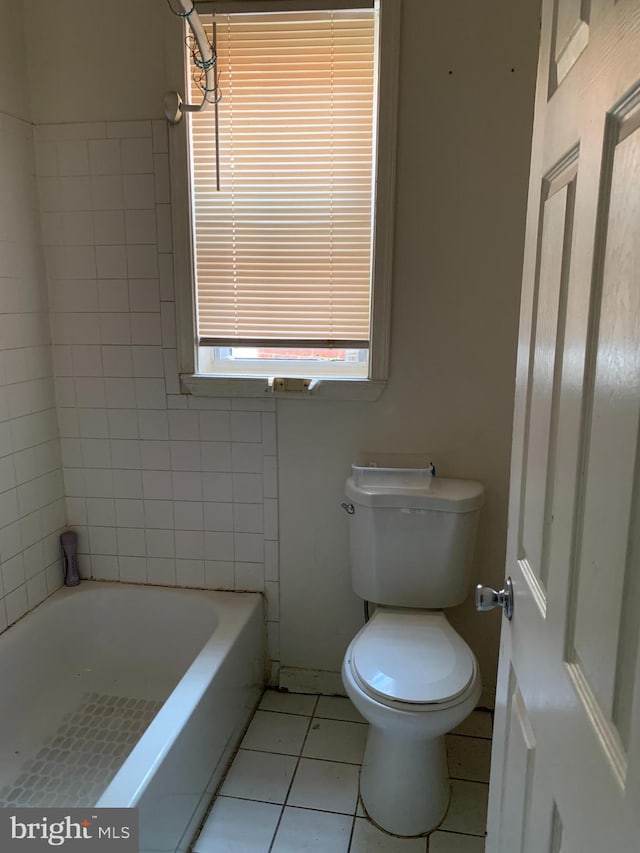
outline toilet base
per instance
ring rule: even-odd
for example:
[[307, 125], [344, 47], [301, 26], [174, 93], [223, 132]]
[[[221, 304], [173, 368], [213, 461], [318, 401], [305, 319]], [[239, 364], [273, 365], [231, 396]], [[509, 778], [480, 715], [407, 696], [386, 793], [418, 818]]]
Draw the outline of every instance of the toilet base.
[[370, 724], [360, 778], [360, 791], [363, 803], [371, 819], [383, 829], [396, 835], [407, 836], [423, 835], [435, 829], [443, 820], [449, 805], [450, 788], [444, 737], [438, 737], [427, 740], [394, 736], [388, 729], [382, 729]]

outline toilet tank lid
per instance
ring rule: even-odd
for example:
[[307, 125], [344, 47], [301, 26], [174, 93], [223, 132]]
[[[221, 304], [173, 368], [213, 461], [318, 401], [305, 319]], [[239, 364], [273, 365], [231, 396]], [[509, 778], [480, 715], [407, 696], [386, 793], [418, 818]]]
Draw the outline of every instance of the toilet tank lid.
[[476, 481], [437, 477], [433, 478], [428, 488], [422, 489], [356, 484], [353, 477], [348, 477], [345, 487], [345, 496], [355, 504], [370, 507], [384, 507], [413, 508], [454, 513], [467, 513], [478, 509], [484, 504], [484, 486]]

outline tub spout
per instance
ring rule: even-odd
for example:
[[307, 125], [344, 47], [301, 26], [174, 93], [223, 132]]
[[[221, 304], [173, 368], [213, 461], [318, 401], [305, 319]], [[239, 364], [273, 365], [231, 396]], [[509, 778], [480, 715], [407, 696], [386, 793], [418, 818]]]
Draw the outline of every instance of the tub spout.
[[80, 578], [78, 570], [76, 549], [77, 551], [77, 535], [75, 531], [66, 531], [61, 534], [60, 539], [62, 547], [64, 562], [64, 583], [68, 586], [77, 586], [80, 582]]

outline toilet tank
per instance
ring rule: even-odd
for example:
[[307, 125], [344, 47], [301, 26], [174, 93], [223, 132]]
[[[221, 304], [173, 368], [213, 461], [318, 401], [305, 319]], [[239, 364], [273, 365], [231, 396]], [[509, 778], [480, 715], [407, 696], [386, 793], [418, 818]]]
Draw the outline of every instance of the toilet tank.
[[459, 604], [466, 598], [470, 587], [470, 573], [480, 510], [484, 500], [484, 487], [480, 482], [435, 477], [426, 482], [413, 482], [405, 476], [381, 478], [373, 473], [370, 479], [362, 475], [362, 469], [354, 469], [354, 475], [346, 481], [345, 494], [353, 509], [348, 516], [352, 585], [357, 595], [366, 600], [385, 605], [431, 609], [445, 608]]

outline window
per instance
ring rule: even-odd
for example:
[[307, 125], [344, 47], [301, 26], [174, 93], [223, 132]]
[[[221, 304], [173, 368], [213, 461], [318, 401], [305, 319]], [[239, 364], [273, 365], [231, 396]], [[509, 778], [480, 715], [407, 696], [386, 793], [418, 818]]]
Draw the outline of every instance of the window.
[[[230, 380], [206, 384], [210, 391], [261, 393], [273, 386], [272, 377], [294, 377], [312, 380], [311, 389], [346, 380], [371, 384], [385, 379], [388, 342], [392, 171], [394, 109], [382, 103], [384, 90], [395, 92], [394, 78], [383, 87], [382, 16], [372, 2], [339, 3], [285, 3], [269, 2], [198, 4], [198, 12], [216, 48], [220, 104], [190, 116], [186, 129], [186, 158], [189, 165], [188, 238], [181, 242], [190, 263], [183, 265], [192, 287], [181, 327], [184, 383], [192, 393], [201, 378]], [[193, 79], [199, 71], [191, 62], [187, 70], [192, 102], [200, 98]], [[175, 260], [181, 261], [179, 240]]]

